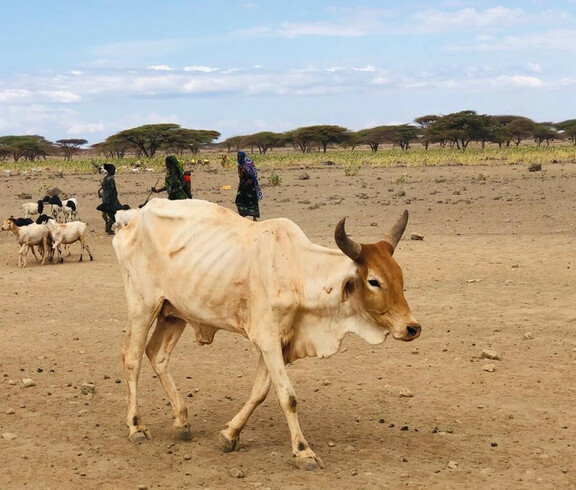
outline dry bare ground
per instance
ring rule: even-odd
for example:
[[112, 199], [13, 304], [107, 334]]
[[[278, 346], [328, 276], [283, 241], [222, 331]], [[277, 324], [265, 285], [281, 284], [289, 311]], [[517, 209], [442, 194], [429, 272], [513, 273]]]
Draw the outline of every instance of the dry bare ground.
[[[125, 424], [125, 387], [120, 355], [126, 321], [125, 297], [115, 255], [96, 207], [99, 175], [0, 177], [0, 218], [19, 213], [22, 191], [38, 199], [46, 188], [56, 186], [79, 199], [79, 216], [90, 224], [87, 239], [96, 261], [78, 263], [77, 244], [63, 264], [38, 265], [30, 256], [28, 268], [16, 269], [17, 247], [10, 232], [0, 234], [0, 394], [0, 487], [49, 489], [80, 488], [401, 488], [576, 488], [576, 365], [576, 253], [576, 164], [544, 164], [542, 172], [530, 172], [523, 166], [366, 169], [350, 178], [338, 167], [282, 170], [282, 187], [264, 187], [263, 219], [282, 216], [292, 219], [317, 243], [333, 247], [333, 227], [341, 216], [348, 216], [347, 229], [359, 242], [377, 241], [406, 207], [410, 212], [409, 227], [395, 254], [404, 271], [407, 298], [424, 331], [412, 344], [390, 340], [379, 346], [368, 346], [360, 338], [346, 337], [341, 352], [328, 360], [304, 359], [288, 367], [298, 397], [301, 425], [308, 440], [327, 468], [316, 472], [299, 471], [293, 467], [287, 426], [273, 391], [247, 424], [238, 453], [221, 454], [216, 435], [248, 397], [258, 356], [244, 339], [220, 332], [211, 346], [196, 346], [191, 330], [184, 334], [171, 361], [173, 374], [188, 403], [193, 432], [191, 443], [173, 439], [168, 401], [145, 358], [140, 381], [142, 414], [155, 439], [137, 447], [128, 442]], [[194, 195], [233, 208], [236, 171], [219, 169], [215, 172], [194, 171]], [[122, 201], [134, 207], [141, 203], [160, 173], [121, 173], [116, 177]], [[501, 360], [481, 358], [485, 349], [496, 351]], [[85, 383], [95, 384], [95, 393], [82, 394]], [[410, 241], [411, 232], [424, 235], [423, 241]], [[34, 379], [35, 386], [23, 387], [24, 378]], [[265, 183], [269, 172], [263, 171], [260, 179]], [[399, 396], [406, 389], [414, 396]]]

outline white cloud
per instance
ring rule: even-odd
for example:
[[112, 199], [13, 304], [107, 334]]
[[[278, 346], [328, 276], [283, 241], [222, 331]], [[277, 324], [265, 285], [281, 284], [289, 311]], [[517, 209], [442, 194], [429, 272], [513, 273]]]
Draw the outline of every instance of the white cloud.
[[376, 68], [375, 67], [371, 65], [368, 65], [364, 67], [353, 67], [352, 69], [353, 71], [366, 72], [375, 72], [376, 70]]
[[92, 54], [102, 61], [122, 59], [127, 60], [138, 59], [142, 59], [143, 55], [147, 57], [153, 57], [157, 59], [170, 53], [179, 52], [183, 45], [184, 41], [179, 39], [169, 39], [155, 40], [117, 42], [99, 45], [92, 49]]
[[417, 13], [412, 17], [418, 21], [421, 28], [430, 31], [441, 32], [447, 29], [461, 28], [468, 29], [480, 27], [485, 28], [493, 28], [512, 25], [527, 21], [530, 17], [520, 8], [508, 8], [499, 6], [480, 11], [473, 8], [466, 8], [451, 12], [429, 11]]
[[527, 63], [526, 66], [529, 70], [536, 73], [540, 73], [542, 72], [542, 68], [539, 64], [535, 63]]
[[54, 102], [67, 103], [78, 102], [81, 100], [81, 96], [70, 91], [62, 90], [41, 90], [19, 89], [6, 89], [0, 92], [0, 103], [15, 103], [28, 104], [36, 102]]
[[1, 104], [1, 108], [4, 119], [0, 125], [0, 129], [5, 133], [20, 134], [37, 134], [44, 135], [58, 133], [65, 134], [65, 130], [77, 117], [76, 113], [66, 107], [56, 107], [39, 104], [32, 103], [28, 104]]
[[173, 71], [173, 68], [167, 65], [152, 65], [147, 67], [149, 69], [147, 70], [160, 71]]
[[101, 122], [97, 123], [83, 123], [74, 125], [68, 128], [67, 133], [73, 135], [82, 135], [105, 132], [105, 125]]
[[545, 24], [556, 26], [572, 19], [567, 13], [556, 10], [545, 10], [534, 12], [528, 12], [524, 9], [499, 6], [483, 9], [479, 9], [461, 5], [469, 2], [452, 2], [452, 6], [446, 3], [443, 6], [444, 10], [427, 8], [410, 15], [398, 6], [392, 10], [359, 8], [327, 9], [326, 15], [329, 19], [315, 22], [284, 22], [277, 26], [259, 26], [233, 33], [235, 37], [273, 36], [291, 38], [304, 36], [357, 37], [416, 34], [443, 34], [453, 31], [473, 32], [479, 30], [488, 31], [479, 35], [477, 41], [482, 42], [491, 40], [490, 32], [506, 30], [516, 26], [527, 25], [536, 25], [541, 26]]
[[183, 68], [184, 71], [189, 72], [195, 72], [210, 73], [218, 71], [220, 69], [204, 66], [187, 66]]
[[502, 76], [492, 79], [492, 84], [499, 86], [511, 87], [528, 88], [538, 88], [543, 87], [546, 85], [544, 81], [539, 78], [531, 76], [519, 75], [514, 75], [510, 76]]
[[11, 103], [18, 102], [26, 102], [30, 97], [32, 93], [31, 91], [24, 89], [7, 89], [0, 91], [0, 102], [4, 103], [5, 102]]
[[37, 92], [41, 99], [43, 99], [48, 102], [58, 102], [65, 103], [78, 102], [82, 100], [81, 96], [77, 94], [70, 91], [60, 90], [42, 90]]
[[353, 37], [364, 36], [370, 33], [369, 26], [363, 25], [358, 25], [342, 23], [332, 23], [321, 21], [314, 23], [283, 23], [276, 32], [277, 35], [290, 38], [302, 36], [324, 36]]
[[79, 70], [71, 70], [70, 73], [75, 76], [79, 76], [83, 74], [83, 72]]

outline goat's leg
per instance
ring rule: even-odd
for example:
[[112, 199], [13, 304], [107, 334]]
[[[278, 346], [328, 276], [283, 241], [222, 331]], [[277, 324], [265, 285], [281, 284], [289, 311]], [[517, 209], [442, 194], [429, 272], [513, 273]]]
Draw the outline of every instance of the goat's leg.
[[42, 249], [42, 258], [41, 265], [44, 265], [47, 256], [49, 252], [48, 251], [49, 249], [48, 238], [45, 234], [42, 239], [42, 245], [41, 243]]
[[186, 324], [185, 320], [173, 317], [165, 317], [161, 313], [157, 320], [157, 324], [153, 333], [146, 347], [146, 354], [166, 393], [171, 404], [173, 412], [175, 418], [174, 425], [180, 439], [185, 440], [191, 440], [190, 425], [188, 421], [188, 413], [183, 399], [178, 391], [172, 376], [168, 369], [169, 362], [171, 354], [181, 336], [185, 328]]
[[[34, 247], [35, 246], [31, 246], [30, 249], [32, 253], [32, 254], [37, 262], [40, 262], [40, 260], [36, 254]], [[39, 249], [39, 254], [41, 251], [42, 243], [38, 245]]]
[[[122, 351], [122, 355], [127, 383], [128, 399], [127, 424], [129, 428], [129, 439], [135, 443], [142, 443], [147, 439], [151, 439], [151, 434], [142, 422], [139, 414], [138, 395], [137, 387], [142, 358], [146, 345], [148, 333], [159, 311], [162, 301], [156, 308], [152, 309], [141, 300], [135, 300], [128, 304], [129, 312], [129, 328]], [[129, 293], [131, 298], [142, 297], [134, 293]]]
[[19, 251], [18, 258], [17, 266], [20, 267], [26, 267], [27, 263], [26, 262], [26, 258], [25, 258], [28, 251], [29, 245], [28, 245], [24, 243], [21, 247]]
[[233, 419], [229, 421], [226, 428], [220, 432], [220, 442], [224, 452], [229, 452], [237, 450], [240, 433], [244, 428], [249, 418], [257, 407], [264, 401], [270, 389], [271, 381], [263, 356], [260, 356], [255, 380], [250, 397], [243, 407]]
[[87, 244], [86, 244], [84, 236], [82, 236], [80, 237], [81, 247], [82, 247], [81, 252], [80, 261], [82, 261], [82, 257], [84, 249], [86, 249], [89, 255], [90, 259], [90, 261], [93, 261], [93, 256]]
[[59, 246], [60, 244], [60, 242], [54, 242], [52, 246], [53, 250], [53, 252], [56, 252], [57, 250], [58, 257], [57, 262], [62, 263], [63, 263], [64, 260], [63, 259], [61, 250]]
[[322, 461], [309, 446], [301, 430], [297, 415], [297, 403], [294, 390], [287, 373], [285, 365], [280, 341], [271, 339], [259, 346], [266, 365], [267, 369], [270, 374], [280, 404], [285, 414], [291, 434], [292, 451], [296, 459], [296, 465], [301, 469], [312, 470], [325, 467]]

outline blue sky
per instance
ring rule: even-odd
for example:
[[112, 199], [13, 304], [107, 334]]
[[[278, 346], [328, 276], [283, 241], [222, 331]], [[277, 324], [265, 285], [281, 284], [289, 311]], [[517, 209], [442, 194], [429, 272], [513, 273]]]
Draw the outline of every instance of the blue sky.
[[381, 0], [266, 0], [244, 1], [222, 0], [32, 0], [2, 1], [2, 33], [0, 40], [0, 134], [40, 134], [53, 141], [68, 138], [85, 138], [93, 145], [118, 131], [148, 123], [173, 122], [192, 129], [213, 129], [222, 133], [221, 139], [265, 130], [278, 132], [314, 124], [336, 124], [355, 130], [386, 124], [408, 123], [425, 114], [441, 114], [470, 109], [480, 113], [524, 115], [540, 122], [576, 118], [576, 62], [576, 0], [393, 1]]

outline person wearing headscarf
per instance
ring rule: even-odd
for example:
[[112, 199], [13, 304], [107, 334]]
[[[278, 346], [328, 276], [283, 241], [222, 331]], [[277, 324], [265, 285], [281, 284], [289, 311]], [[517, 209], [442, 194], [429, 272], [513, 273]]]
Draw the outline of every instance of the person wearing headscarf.
[[162, 188], [158, 189], [152, 186], [151, 191], [157, 193], [167, 191], [168, 195], [168, 199], [173, 200], [186, 199], [188, 196], [185, 190], [185, 184], [182, 165], [175, 156], [168, 156], [165, 160], [166, 171], [165, 184]]
[[238, 211], [241, 216], [251, 216], [255, 222], [260, 217], [259, 206], [259, 202], [262, 198], [262, 193], [258, 184], [257, 169], [253, 161], [242, 150], [237, 153], [239, 183], [235, 201]]
[[115, 221], [115, 215], [117, 211], [123, 208], [119, 201], [114, 176], [117, 168], [111, 163], [105, 163], [103, 167], [107, 174], [101, 182], [101, 186], [98, 191], [98, 196], [102, 199], [102, 203], [96, 208], [101, 212], [106, 223], [105, 230], [107, 234], [113, 234], [112, 227]]

